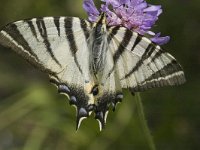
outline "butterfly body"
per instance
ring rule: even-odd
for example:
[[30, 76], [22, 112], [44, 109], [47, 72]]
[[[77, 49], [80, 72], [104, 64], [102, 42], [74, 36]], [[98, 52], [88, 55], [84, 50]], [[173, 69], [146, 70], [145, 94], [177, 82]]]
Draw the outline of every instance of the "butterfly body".
[[50, 82], [56, 85], [59, 93], [67, 95], [70, 104], [75, 106], [77, 110], [77, 122], [76, 127], [79, 128], [82, 120], [88, 117], [93, 111], [98, 122], [101, 130], [105, 125], [110, 106], [114, 110], [117, 103], [123, 99], [122, 89], [130, 89], [131, 92], [140, 92], [151, 88], [175, 85], [179, 85], [185, 82], [184, 72], [179, 64], [172, 55], [166, 52], [159, 46], [153, 43], [148, 39], [140, 35], [135, 32], [123, 27], [115, 26], [108, 27], [106, 23], [106, 19], [103, 13], [95, 24], [86, 20], [74, 17], [52, 17], [36, 18], [18, 21], [7, 25], [0, 30], [0, 44], [10, 48], [20, 55], [34, 66], [48, 74], [50, 78]]
[[103, 14], [102, 16], [97, 23], [94, 24], [91, 30], [90, 36], [88, 40], [89, 48], [92, 52], [91, 51], [90, 61], [91, 59], [90, 63], [91, 69], [90, 67], [91, 73], [92, 73], [96, 76], [101, 76], [101, 74], [104, 68], [106, 59], [106, 53], [108, 49], [107, 36], [107, 29], [105, 20], [105, 16]]

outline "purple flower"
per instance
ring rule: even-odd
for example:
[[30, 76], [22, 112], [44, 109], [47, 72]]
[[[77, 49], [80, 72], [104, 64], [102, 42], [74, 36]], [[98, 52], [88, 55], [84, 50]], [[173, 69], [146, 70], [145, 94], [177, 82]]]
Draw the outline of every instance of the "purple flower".
[[160, 33], [156, 34], [151, 31], [150, 30], [158, 19], [158, 17], [162, 12], [161, 6], [159, 5], [153, 5], [147, 4], [147, 2], [143, 0], [100, 0], [104, 2], [101, 6], [100, 11], [96, 8], [94, 3], [93, 0], [84, 0], [83, 7], [86, 11], [88, 14], [90, 22], [94, 22], [98, 19], [100, 12], [105, 12], [107, 17], [107, 22], [108, 26], [123, 26], [138, 33], [142, 35], [146, 35], [146, 34], [152, 37], [151, 40], [155, 43], [161, 45], [166, 43], [170, 40], [169, 36], [164, 37], [160, 37]]
[[159, 37], [160, 35], [160, 33], [158, 33], [154, 35], [155, 36], [151, 38], [151, 41], [160, 45], [162, 45], [168, 43], [170, 39], [170, 37], [168, 36], [163, 37]]
[[99, 12], [95, 6], [94, 2], [92, 1], [94, 0], [84, 0], [83, 7], [86, 11], [88, 13], [89, 19], [91, 22], [95, 22], [98, 18], [100, 13]]

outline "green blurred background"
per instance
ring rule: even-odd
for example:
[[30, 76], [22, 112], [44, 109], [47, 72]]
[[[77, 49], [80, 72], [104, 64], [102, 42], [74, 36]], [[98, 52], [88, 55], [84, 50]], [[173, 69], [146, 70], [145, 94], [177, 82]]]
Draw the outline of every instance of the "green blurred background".
[[[20, 57], [10, 50], [0, 46], [0, 150], [87, 150], [127, 149], [148, 150], [148, 144], [140, 124], [133, 97], [126, 91], [123, 103], [118, 106], [115, 113], [111, 112], [108, 117], [108, 122], [106, 128], [103, 132], [99, 132], [98, 123], [91, 117], [83, 122], [78, 132], [75, 132], [75, 109], [69, 106], [68, 101], [66, 97], [57, 93], [57, 89], [48, 83], [48, 76], [35, 69]], [[185, 71], [187, 83], [178, 87], [170, 87], [151, 90], [141, 93], [147, 121], [158, 150], [195, 150], [200, 149], [200, 65], [200, 0], [194, 0], [190, 1], [186, 0], [148, 0], [153, 4], [162, 4], [164, 11], [153, 30], [160, 31], [165, 35], [171, 35], [171, 42], [164, 46], [181, 64]], [[86, 18], [86, 14], [82, 8], [82, 0], [0, 0], [0, 27], [10, 22], [26, 18], [45, 16], [76, 16]]]

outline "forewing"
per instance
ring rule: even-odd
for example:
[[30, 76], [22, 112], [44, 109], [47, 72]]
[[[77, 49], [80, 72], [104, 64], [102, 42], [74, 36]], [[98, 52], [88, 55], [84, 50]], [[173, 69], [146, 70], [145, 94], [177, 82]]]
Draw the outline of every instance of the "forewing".
[[149, 39], [127, 29], [122, 27], [111, 27], [109, 33], [108, 41], [109, 43], [109, 49], [114, 52], [113, 57], [114, 65], [110, 72], [116, 71], [118, 73], [122, 87], [131, 89], [132, 92], [143, 91], [151, 88], [172, 85], [178, 85], [184, 83], [185, 81], [184, 73], [179, 63], [175, 59], [175, 58], [168, 53], [162, 50], [160, 46], [153, 44]]
[[51, 82], [57, 85], [59, 92], [68, 95], [71, 104], [75, 105], [77, 108], [77, 127], [79, 126], [80, 122], [83, 118], [87, 117], [89, 113], [92, 109], [90, 105], [93, 103], [93, 99], [91, 98], [89, 93], [93, 84], [93, 80], [90, 74], [89, 69], [89, 53], [88, 46], [87, 42], [91, 28], [91, 24], [87, 21], [74, 17], [46, 17], [44, 18], [36, 18], [19, 21], [9, 24], [3, 28], [0, 32], [0, 44], [1, 44], [12, 49], [35, 66], [41, 70], [47, 72], [50, 76]]
[[43, 18], [36, 18], [18, 21], [7, 25], [0, 31], [0, 44], [12, 48], [16, 52], [22, 56], [31, 63], [36, 66], [40, 69], [54, 73], [57, 73], [61, 71], [67, 66], [70, 61], [72, 61], [75, 54], [78, 50], [75, 45], [74, 38], [75, 35], [79, 35], [79, 41], [82, 41], [86, 38], [83, 38], [84, 34], [88, 36], [88, 30], [90, 30], [90, 23], [84, 20], [74, 17], [45, 17]]

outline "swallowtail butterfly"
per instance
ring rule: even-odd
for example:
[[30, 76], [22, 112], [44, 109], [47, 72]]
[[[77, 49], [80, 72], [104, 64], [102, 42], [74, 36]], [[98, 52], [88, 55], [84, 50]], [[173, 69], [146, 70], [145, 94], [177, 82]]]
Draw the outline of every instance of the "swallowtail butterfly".
[[117, 103], [123, 99], [122, 89], [127, 88], [133, 93], [144, 91], [150, 88], [177, 85], [179, 85], [185, 82], [184, 72], [179, 64], [172, 55], [166, 52], [159, 46], [153, 43], [147, 38], [140, 35], [126, 28], [118, 26], [107, 27], [105, 16], [103, 13], [95, 24], [86, 20], [74, 17], [52, 17], [36, 18], [18, 21], [7, 25], [0, 30], [0, 44], [13, 50], [39, 69], [45, 72], [49, 75], [51, 83], [55, 84], [58, 88], [58, 92], [68, 96], [70, 104], [76, 106], [77, 110], [77, 130], [82, 120], [88, 117], [94, 111], [95, 117], [99, 122], [100, 130], [105, 127], [106, 119], [110, 106], [114, 110]]

